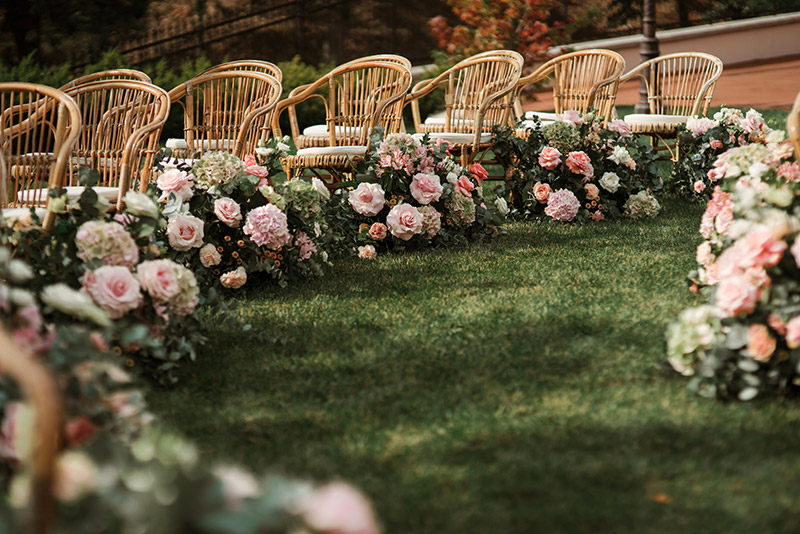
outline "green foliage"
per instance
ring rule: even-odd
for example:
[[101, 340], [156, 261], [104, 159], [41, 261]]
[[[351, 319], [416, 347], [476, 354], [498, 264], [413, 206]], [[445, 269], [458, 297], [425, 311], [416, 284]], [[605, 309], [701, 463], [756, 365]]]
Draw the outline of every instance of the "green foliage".
[[[315, 82], [332, 69], [334, 65], [321, 64], [317, 67], [304, 63], [298, 55], [291, 60], [277, 63], [283, 74], [282, 85], [283, 89], [282, 98], [286, 98], [291, 90], [297, 87]], [[326, 115], [325, 106], [319, 98], [313, 98], [296, 106], [297, 117], [300, 130], [308, 126], [325, 123]], [[281, 129], [284, 134], [291, 134], [288, 113], [284, 112], [281, 117]]]

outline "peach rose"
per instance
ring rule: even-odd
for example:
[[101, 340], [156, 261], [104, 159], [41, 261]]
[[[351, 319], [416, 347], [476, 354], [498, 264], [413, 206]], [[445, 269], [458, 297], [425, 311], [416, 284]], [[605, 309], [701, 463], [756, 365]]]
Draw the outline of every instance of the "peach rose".
[[455, 185], [455, 190], [460, 193], [466, 197], [472, 197], [472, 192], [475, 188], [474, 184], [470, 181], [468, 177], [461, 175], [458, 179]]
[[223, 287], [231, 289], [237, 289], [242, 287], [247, 282], [247, 274], [245, 268], [240, 266], [236, 270], [223, 273], [220, 277], [220, 282]]
[[706, 266], [710, 264], [714, 261], [714, 256], [711, 250], [711, 245], [709, 241], [705, 241], [697, 247], [696, 258], [697, 263]]
[[539, 203], [546, 204], [552, 191], [550, 184], [538, 182], [533, 186], [533, 192], [534, 196]]
[[770, 267], [779, 263], [787, 246], [786, 242], [781, 239], [775, 239], [771, 231], [767, 228], [763, 228], [754, 231], [747, 235], [745, 239], [740, 242], [743, 249], [741, 267]]
[[722, 317], [727, 317], [752, 313], [754, 310], [759, 296], [757, 288], [751, 282], [750, 277], [741, 275], [735, 275], [726, 278], [721, 281], [718, 288], [716, 298], [716, 304], [718, 312]]
[[362, 182], [357, 188], [349, 192], [349, 201], [351, 205], [356, 212], [366, 216], [375, 216], [382, 210], [385, 204], [385, 194], [383, 189], [380, 184]]
[[230, 198], [224, 197], [225, 198], [216, 199], [214, 203], [214, 212], [218, 219], [226, 225], [232, 228], [237, 228], [240, 224], [242, 220], [241, 208], [237, 202]]
[[599, 198], [599, 189], [596, 185], [592, 184], [587, 184], [583, 187], [586, 191], [586, 200], [590, 201]]
[[719, 281], [719, 262], [709, 264], [705, 269], [706, 273], [706, 284], [710, 286], [718, 285]]
[[84, 288], [95, 303], [106, 310], [111, 318], [118, 318], [141, 306], [143, 301], [139, 283], [126, 266], [103, 266], [93, 271], [88, 271], [84, 276], [82, 282]]
[[425, 205], [439, 200], [443, 191], [442, 185], [438, 176], [431, 174], [418, 173], [413, 178], [409, 188], [411, 194], [420, 204]]
[[376, 241], [381, 241], [386, 237], [387, 233], [387, 229], [385, 225], [381, 223], [374, 223], [369, 229], [368, 233], [371, 238]]
[[786, 342], [788, 347], [792, 349], [800, 347], [800, 314], [790, 319], [786, 324]]
[[594, 176], [594, 170], [589, 157], [584, 151], [575, 151], [569, 153], [565, 162], [570, 171], [575, 174], [582, 174], [585, 178], [590, 179]]
[[180, 291], [177, 275], [174, 268], [174, 263], [170, 260], [162, 260], [146, 261], [141, 263], [137, 268], [137, 277], [142, 287], [155, 301], [162, 302], [166, 302], [176, 296]]
[[389, 213], [387, 217], [387, 225], [392, 235], [406, 241], [422, 231], [423, 221], [423, 217], [419, 210], [409, 204], [404, 204], [395, 205]]
[[372, 245], [367, 245], [363, 246], [358, 246], [358, 257], [364, 259], [374, 259], [377, 255], [376, 248]]
[[221, 256], [214, 245], [210, 244], [206, 244], [200, 249], [199, 254], [200, 260], [203, 266], [207, 268], [209, 267], [218, 265], [221, 261]]
[[539, 165], [548, 170], [555, 170], [561, 162], [561, 154], [555, 147], [544, 147], [538, 157]]
[[201, 247], [203, 243], [204, 231], [203, 221], [195, 216], [183, 214], [179, 214], [170, 220], [167, 227], [167, 235], [170, 246], [176, 250], [181, 251], [186, 251], [192, 248], [197, 248]]
[[713, 149], [718, 149], [723, 147], [723, 145], [722, 141], [715, 139], [714, 139], [710, 141], [710, 147]]
[[605, 218], [604, 217], [603, 213], [600, 211], [595, 211], [590, 214], [590, 218], [594, 221], [601, 221]]
[[157, 178], [156, 182], [157, 188], [163, 192], [159, 200], [161, 202], [166, 201], [171, 191], [184, 201], [192, 197], [193, 193], [192, 188], [191, 176], [187, 173], [178, 169], [172, 169], [163, 173]]
[[776, 339], [770, 335], [767, 326], [763, 324], [752, 324], [748, 329], [748, 342], [746, 350], [749, 355], [757, 361], [765, 362], [770, 359], [776, 348]]

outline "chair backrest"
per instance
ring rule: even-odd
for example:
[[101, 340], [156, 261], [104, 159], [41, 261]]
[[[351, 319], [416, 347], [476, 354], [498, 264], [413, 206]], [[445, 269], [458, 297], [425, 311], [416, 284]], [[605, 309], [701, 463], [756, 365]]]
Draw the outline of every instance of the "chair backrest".
[[271, 75], [252, 71], [222, 71], [200, 75], [174, 88], [169, 94], [172, 103], [181, 105], [184, 111], [184, 134], [190, 153], [200, 154], [209, 150], [224, 150], [240, 157], [254, 152], [259, 140], [266, 141], [270, 134], [268, 120], [274, 107], [281, 95], [281, 83]]
[[651, 113], [694, 116], [707, 114], [712, 98], [715, 85], [723, 70], [723, 63], [718, 57], [704, 53], [675, 53], [654, 58], [643, 63], [624, 76], [623, 81], [634, 75], [642, 76], [647, 82], [648, 99]]
[[31, 519], [27, 531], [34, 534], [44, 534], [49, 532], [55, 518], [56, 507], [53, 492], [55, 465], [61, 443], [62, 413], [58, 390], [53, 379], [40, 363], [22, 353], [14, 343], [4, 327], [0, 326], [0, 373], [14, 379], [33, 408], [35, 413], [34, 430], [35, 440], [33, 444], [32, 465], [33, 474], [32, 487]]
[[[63, 92], [53, 88], [36, 84], [11, 82], [13, 83], [0, 83], [0, 149], [3, 153], [6, 169], [6, 193], [0, 200], [2, 207], [46, 206], [50, 203], [46, 190], [62, 186], [70, 162], [71, 152], [80, 132], [81, 121], [79, 109], [75, 101]], [[52, 228], [53, 214], [48, 211], [44, 224], [46, 231]]]
[[97, 170], [101, 176], [100, 186], [119, 187], [118, 208], [122, 208], [121, 199], [130, 188], [146, 189], [152, 165], [152, 157], [158, 149], [161, 130], [169, 114], [170, 103], [168, 94], [162, 89], [150, 83], [131, 80], [107, 80], [81, 84], [65, 92], [77, 102], [81, 113], [82, 125], [79, 138], [73, 150], [68, 185], [78, 185], [78, 168], [87, 167]]
[[279, 117], [283, 109], [289, 108], [306, 99], [316, 95], [319, 90], [326, 94], [326, 124], [328, 128], [330, 147], [351, 144], [369, 147], [369, 135], [374, 126], [384, 124], [399, 124], [398, 102], [402, 101], [411, 83], [411, 75], [408, 60], [377, 59], [373, 62], [361, 59], [337, 67], [312, 84], [304, 86], [300, 91], [294, 90], [289, 97], [278, 104], [273, 120], [273, 131], [280, 133]]
[[491, 132], [494, 126], [508, 124], [516, 88], [520, 78], [524, 58], [519, 53], [509, 50], [492, 50], [475, 55], [460, 62], [435, 78], [418, 83], [409, 97], [416, 124], [420, 122], [418, 99], [438, 87], [443, 86], [445, 90], [445, 119], [444, 132], [475, 133], [477, 123], [481, 132]]
[[271, 75], [280, 82], [282, 82], [282, 71], [278, 66], [270, 62], [259, 60], [236, 60], [213, 66], [200, 73], [200, 75], [209, 73], [229, 71], [233, 70], [238, 71], [246, 71], [259, 72]]
[[794, 144], [795, 150], [795, 160], [800, 162], [800, 93], [798, 93], [791, 111], [787, 119], [787, 131]]
[[132, 69], [112, 69], [93, 73], [82, 76], [71, 81], [59, 88], [60, 90], [65, 91], [77, 86], [98, 81], [119, 80], [133, 80], [151, 83], [151, 79], [146, 73]]

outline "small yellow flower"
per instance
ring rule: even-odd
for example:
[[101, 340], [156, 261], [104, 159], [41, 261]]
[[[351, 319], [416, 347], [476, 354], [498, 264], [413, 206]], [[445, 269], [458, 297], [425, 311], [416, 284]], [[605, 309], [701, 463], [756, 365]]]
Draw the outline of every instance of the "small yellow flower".
[[227, 234], [224, 238], [225, 241], [227, 242], [231, 241], [231, 237], [228, 235]]
[[593, 207], [597, 206], [597, 201], [593, 200], [591, 203], [592, 208]]
[[126, 362], [127, 367], [134, 367], [135, 363], [136, 362], [132, 359], [128, 359]]
[[239, 257], [239, 256], [238, 252], [234, 252], [230, 255], [235, 259]]
[[273, 263], [273, 265], [276, 267], [280, 267], [281, 263], [280, 261], [276, 260]]
[[225, 249], [221, 246], [218, 246], [217, 249], [218, 252], [222, 253], [224, 250]]
[[585, 205], [585, 209], [586, 208], [588, 209], [592, 207], [591, 204], [587, 202]]
[[597, 208], [599, 209], [597, 210], [602, 210], [603, 207], [602, 204], [598, 204]]
[[241, 265], [243, 262], [244, 261], [240, 258], [236, 261], [237, 265]]
[[243, 247], [245, 246], [245, 242], [243, 240], [240, 240], [236, 242], [239, 247]]
[[280, 254], [278, 254], [277, 257], [277, 259], [281, 261], [283, 260], [283, 256]]

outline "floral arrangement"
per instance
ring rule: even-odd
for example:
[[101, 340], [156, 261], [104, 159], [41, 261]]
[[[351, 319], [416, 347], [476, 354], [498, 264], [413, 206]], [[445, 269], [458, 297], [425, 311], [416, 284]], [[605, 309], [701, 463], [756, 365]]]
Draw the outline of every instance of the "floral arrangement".
[[680, 194], [707, 200], [721, 176], [715, 171], [714, 163], [720, 155], [735, 147], [755, 143], [764, 144], [781, 142], [784, 138], [784, 132], [771, 129], [765, 122], [761, 114], [752, 108], [745, 113], [738, 109], [730, 108], [723, 108], [711, 117], [690, 118], [679, 130], [678, 137], [679, 159], [673, 166], [670, 187]]
[[378, 148], [369, 155], [365, 171], [350, 187], [338, 189], [332, 203], [335, 207], [331, 219], [331, 225], [341, 237], [340, 247], [358, 251], [360, 258], [373, 259], [379, 250], [415, 248], [463, 242], [496, 235], [508, 209], [504, 199], [488, 204], [483, 200], [481, 184], [487, 173], [480, 164], [473, 164], [468, 168], [464, 168], [452, 159], [449, 152], [450, 146], [446, 141], [431, 142], [427, 136], [419, 140], [407, 134], [392, 134], [381, 140], [379, 133], [372, 143]]
[[800, 234], [800, 165], [790, 160], [793, 146], [787, 141], [765, 145], [757, 143], [736, 147], [722, 154], [712, 165], [719, 177], [701, 222], [700, 232], [704, 239], [697, 249], [698, 269], [690, 273], [691, 289], [708, 297], [708, 304], [685, 310], [667, 331], [668, 361], [679, 373], [693, 377], [690, 386], [702, 395], [749, 400], [759, 395], [786, 391], [800, 384]]
[[260, 147], [255, 155], [248, 155], [243, 162], [229, 153], [209, 152], [190, 166], [182, 164], [168, 168], [158, 177], [156, 184], [168, 223], [158, 234], [166, 245], [165, 255], [195, 271], [202, 286], [219, 286], [236, 291], [260, 273], [269, 275], [283, 285], [289, 280], [322, 275], [322, 266], [327, 265], [325, 204], [331, 195], [319, 179], [297, 179], [277, 185], [270, 180], [280, 166], [278, 162], [288, 146], [278, 142], [280, 149]]
[[51, 235], [34, 225], [21, 225], [19, 220], [2, 228], [3, 239], [14, 246], [14, 256], [26, 260], [37, 276], [30, 280], [30, 290], [56, 325], [72, 325], [100, 330], [94, 337], [95, 345], [118, 355], [118, 362], [169, 382], [177, 380], [174, 371], [182, 361], [196, 359], [196, 348], [205, 341], [199, 323], [193, 314], [202, 297], [193, 271], [170, 259], [162, 257], [155, 234], [165, 222], [157, 205], [149, 195], [130, 191], [125, 198], [126, 210], [112, 216], [91, 188], [97, 176], [89, 171], [80, 178], [87, 187], [75, 205], [68, 207], [66, 194], [53, 200], [59, 212]]
[[494, 137], [494, 153], [506, 169], [507, 185], [499, 191], [508, 197], [516, 215], [526, 218], [543, 217], [565, 222], [627, 217], [635, 218], [656, 216], [661, 208], [654, 194], [661, 189], [662, 183], [654, 163], [656, 159], [651, 147], [637, 136], [633, 136], [627, 124], [620, 120], [613, 120], [605, 128], [592, 112], [581, 117], [576, 111], [567, 111], [558, 120], [543, 126], [538, 119], [526, 131], [526, 137], [518, 137], [512, 128], [497, 128]]

